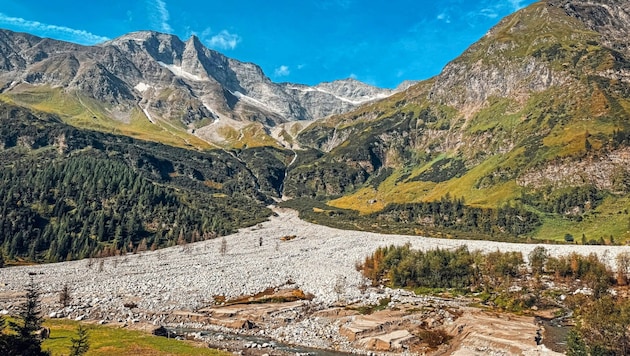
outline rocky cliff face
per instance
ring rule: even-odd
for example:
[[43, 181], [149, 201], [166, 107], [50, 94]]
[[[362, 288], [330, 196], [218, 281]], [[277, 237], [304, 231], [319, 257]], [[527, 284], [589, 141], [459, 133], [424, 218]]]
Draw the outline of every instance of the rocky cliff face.
[[566, 14], [579, 20], [588, 26], [592, 30], [604, 35], [604, 43], [611, 48], [628, 55], [630, 54], [630, 39], [628, 36], [628, 30], [630, 27], [630, 3], [626, 1], [606, 0], [589, 1], [583, 0], [553, 0], [548, 3], [553, 6], [564, 10]]
[[141, 109], [148, 120], [155, 124], [165, 121], [177, 125], [185, 125], [192, 130], [202, 128], [210, 122], [223, 119], [241, 122], [240, 127], [257, 122], [268, 128], [281, 123], [302, 120], [312, 120], [349, 111], [363, 103], [387, 96], [392, 91], [375, 88], [353, 80], [338, 81], [313, 87], [298, 85], [273, 83], [256, 64], [237, 61], [207, 48], [194, 36], [184, 42], [175, 36], [152, 32], [138, 32], [129, 34], [97, 46], [89, 47], [0, 30], [0, 87], [5, 93], [29, 91], [29, 86], [45, 86], [60, 88], [67, 94], [76, 93], [104, 104], [110, 111], [118, 114], [113, 117], [125, 122], [129, 121], [134, 108]]

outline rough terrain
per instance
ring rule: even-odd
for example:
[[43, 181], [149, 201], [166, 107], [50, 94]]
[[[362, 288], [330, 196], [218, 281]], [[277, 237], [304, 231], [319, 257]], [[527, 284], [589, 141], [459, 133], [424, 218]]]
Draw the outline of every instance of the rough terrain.
[[[33, 266], [0, 269], [0, 308], [11, 313], [31, 275], [41, 288], [45, 311], [51, 316], [133, 323], [139, 322], [202, 327], [201, 321], [208, 316], [198, 311], [215, 304], [215, 297], [233, 298], [258, 293], [268, 288], [290, 285], [314, 296], [313, 300], [270, 314], [283, 319], [285, 326], [257, 331], [262, 334], [294, 343], [301, 343], [316, 347], [335, 347], [342, 350], [352, 350], [350, 343], [339, 334], [340, 326], [345, 322], [350, 330], [358, 330], [355, 319], [317, 317], [301, 319], [299, 314], [306, 309], [327, 309], [341, 301], [345, 304], [356, 302], [375, 304], [385, 296], [365, 287], [369, 284], [356, 270], [355, 265], [379, 246], [408, 243], [418, 249], [451, 248], [466, 244], [471, 250], [495, 251], [521, 251], [525, 256], [538, 245], [440, 239], [411, 236], [389, 235], [339, 230], [303, 222], [294, 211], [276, 210], [278, 215], [267, 222], [226, 237], [227, 251], [221, 254], [222, 238], [134, 255]], [[555, 256], [576, 252], [581, 254], [596, 253], [612, 266], [617, 253], [630, 250], [627, 246], [603, 246], [547, 245], [547, 249]], [[385, 293], [395, 302], [416, 304], [424, 302], [420, 297], [405, 300], [410, 293], [385, 289]], [[64, 309], [59, 305], [58, 294], [65, 283], [71, 287], [73, 300], [71, 306]], [[466, 329], [466, 333], [473, 334], [480, 331]], [[321, 339], [326, 334], [329, 340]], [[530, 329], [535, 327], [532, 320]], [[394, 338], [401, 335], [389, 335]]]

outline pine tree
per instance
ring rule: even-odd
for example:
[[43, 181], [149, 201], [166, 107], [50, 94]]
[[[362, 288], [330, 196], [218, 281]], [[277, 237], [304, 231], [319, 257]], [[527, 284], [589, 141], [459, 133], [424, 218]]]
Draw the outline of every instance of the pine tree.
[[70, 356], [81, 356], [87, 353], [89, 349], [89, 338], [87, 329], [83, 325], [79, 324], [77, 331], [77, 338], [71, 338], [72, 344], [70, 348]]
[[26, 301], [20, 306], [18, 316], [21, 322], [9, 322], [10, 327], [16, 334], [8, 336], [8, 347], [7, 352], [2, 354], [12, 355], [33, 356], [40, 356], [49, 355], [49, 353], [41, 350], [41, 340], [35, 334], [41, 327], [43, 319], [40, 314], [39, 299], [39, 293], [32, 277], [26, 288]]
[[39, 297], [39, 293], [31, 275], [30, 283], [26, 287], [26, 301], [19, 308], [19, 316], [22, 322], [22, 326], [15, 322], [11, 322], [11, 327], [20, 337], [27, 338], [34, 338], [34, 333], [40, 329], [43, 319], [40, 314]]
[[59, 301], [60, 303], [64, 308], [67, 307], [72, 299], [72, 297], [70, 293], [70, 289], [68, 285], [66, 284], [65, 283], [59, 295]]
[[228, 248], [226, 239], [223, 237], [221, 241], [220, 247], [219, 250], [220, 253], [223, 257], [227, 252], [227, 250]]
[[11, 336], [5, 334], [6, 322], [5, 318], [2, 316], [0, 316], [0, 354], [5, 355], [9, 354], [10, 349], [9, 348], [9, 343]]

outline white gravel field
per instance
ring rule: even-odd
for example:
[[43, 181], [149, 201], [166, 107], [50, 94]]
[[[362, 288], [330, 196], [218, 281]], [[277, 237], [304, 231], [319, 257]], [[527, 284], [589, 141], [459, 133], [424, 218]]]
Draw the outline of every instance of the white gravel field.
[[[130, 313], [122, 304], [134, 300], [140, 309], [149, 312], [166, 313], [176, 310], [192, 310], [207, 305], [216, 294], [231, 297], [256, 293], [270, 287], [280, 286], [291, 280], [304, 291], [315, 295], [315, 301], [324, 304], [334, 303], [338, 297], [334, 287], [345, 278], [345, 300], [357, 300], [362, 297], [358, 287], [365, 281], [355, 269], [355, 263], [362, 260], [379, 246], [409, 243], [416, 249], [450, 248], [467, 245], [470, 250], [495, 251], [520, 251], [526, 257], [531, 250], [539, 245], [429, 238], [414, 236], [390, 235], [353, 231], [346, 231], [308, 223], [299, 219], [296, 212], [288, 210], [276, 210], [279, 215], [257, 227], [248, 228], [226, 237], [228, 251], [224, 256], [219, 253], [222, 238], [140, 254], [93, 260], [91, 265], [87, 260], [23, 267], [0, 268], [0, 295], [4, 296], [0, 309], [9, 309], [17, 301], [7, 297], [23, 291], [31, 273], [41, 288], [45, 312], [59, 310], [57, 294], [66, 282], [71, 288], [74, 302], [80, 310], [71, 310], [68, 314], [76, 315], [83, 312], [88, 316], [98, 309], [100, 314], [118, 318]], [[617, 253], [630, 250], [630, 246], [543, 245], [555, 256], [576, 252], [582, 254], [596, 253], [613, 267]], [[292, 241], [280, 241], [280, 237], [297, 235]], [[263, 247], [259, 246], [259, 237], [263, 237]], [[151, 321], [144, 313], [141, 318]]]

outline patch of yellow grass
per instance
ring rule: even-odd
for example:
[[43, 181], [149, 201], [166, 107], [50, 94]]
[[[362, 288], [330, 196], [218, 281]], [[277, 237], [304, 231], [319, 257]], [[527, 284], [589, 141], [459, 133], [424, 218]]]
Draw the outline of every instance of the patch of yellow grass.
[[[438, 183], [422, 181], [399, 181], [404, 172], [400, 171], [395, 172], [376, 189], [372, 187], [367, 187], [360, 189], [354, 193], [328, 202], [329, 205], [339, 208], [350, 209], [358, 211], [362, 214], [370, 214], [381, 210], [391, 203], [408, 203], [439, 200], [448, 194], [453, 198], [464, 198], [467, 205], [492, 208], [498, 207], [512, 200], [520, 195], [521, 189], [513, 180], [484, 189], [474, 188], [476, 182], [494, 170], [501, 163], [508, 164], [509, 157], [497, 156], [486, 160], [481, 164], [471, 169], [461, 177]], [[410, 177], [414, 177], [426, 170], [434, 163], [446, 156], [442, 156], [426, 164], [413, 170]], [[517, 155], [518, 150], [512, 154]]]
[[630, 211], [630, 198], [609, 196], [605, 199], [603, 203], [592, 212], [584, 217], [582, 221], [575, 221], [558, 217], [554, 218], [547, 218], [543, 220], [543, 225], [534, 233], [534, 237], [545, 240], [547, 239], [551, 240], [564, 241], [564, 236], [568, 233], [574, 236], [576, 242], [581, 243], [582, 233], [586, 236], [587, 240], [599, 240], [601, 236], [607, 243], [612, 235], [616, 243], [624, 243], [630, 239], [630, 215], [626, 214], [626, 211]]
[[186, 128], [180, 123], [173, 123], [157, 118], [157, 124], [151, 123], [140, 108], [135, 107], [129, 112], [123, 114], [127, 116], [126, 120], [118, 120], [112, 117], [108, 106], [93, 99], [76, 94], [65, 93], [62, 89], [43, 86], [33, 86], [23, 85], [13, 92], [1, 96], [3, 101], [59, 116], [63, 121], [73, 126], [109, 133], [125, 135], [143, 140], [163, 143], [178, 147], [186, 148], [209, 149], [214, 148], [210, 144], [187, 132]]
[[[85, 325], [87, 327], [90, 347], [86, 356], [101, 356], [118, 355], [122, 356], [143, 355], [166, 356], [190, 355], [213, 356], [231, 355], [231, 354], [207, 348], [202, 344], [154, 336], [146, 332], [111, 326]], [[51, 337], [43, 342], [42, 349], [51, 351], [53, 355], [61, 355], [68, 354], [71, 344], [71, 338], [76, 337], [77, 322], [59, 319], [45, 321], [44, 325], [51, 329]]]
[[204, 185], [209, 186], [207, 187], [218, 189], [222, 189], [223, 185], [222, 183], [216, 182], [209, 180], [205, 180], [204, 183]]

